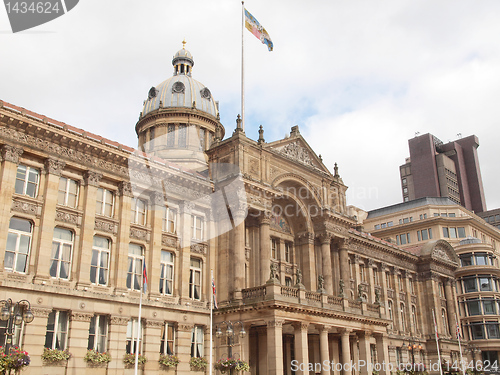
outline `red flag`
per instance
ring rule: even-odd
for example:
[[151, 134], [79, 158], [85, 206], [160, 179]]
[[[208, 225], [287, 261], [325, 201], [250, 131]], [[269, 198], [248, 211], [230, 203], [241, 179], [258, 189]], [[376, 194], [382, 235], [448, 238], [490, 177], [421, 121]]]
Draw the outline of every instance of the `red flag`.
[[147, 291], [147, 274], [146, 270], [145, 259], [143, 259], [143, 289], [143, 293], [146, 293]]
[[216, 289], [213, 277], [212, 279], [212, 283], [213, 295], [213, 304], [215, 309], [217, 309], [218, 308], [216, 294]]

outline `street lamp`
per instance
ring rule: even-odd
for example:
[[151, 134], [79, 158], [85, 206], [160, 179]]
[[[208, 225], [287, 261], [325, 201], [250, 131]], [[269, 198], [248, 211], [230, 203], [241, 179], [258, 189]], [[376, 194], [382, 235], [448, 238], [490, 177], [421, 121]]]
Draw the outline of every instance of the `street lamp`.
[[[217, 328], [216, 332], [216, 337], [221, 338], [225, 335], [228, 339], [229, 353], [228, 358], [232, 358], [233, 354], [232, 352], [232, 348], [234, 345], [234, 339], [235, 335], [234, 328], [238, 326], [240, 327], [238, 335], [240, 338], [244, 338], [247, 334], [241, 321], [234, 321], [236, 322], [228, 321], [224, 321], [215, 327]], [[224, 326], [227, 328], [223, 334], [221, 327]]]
[[4, 353], [8, 354], [11, 346], [12, 346], [12, 337], [14, 334], [14, 325], [20, 326], [24, 322], [28, 324], [34, 320], [34, 316], [31, 310], [31, 306], [29, 301], [25, 300], [21, 300], [15, 303], [10, 298], [6, 300], [0, 300], [0, 303], [3, 303], [3, 306], [0, 311], [0, 320], [7, 321], [6, 334], [6, 341], [5, 346]]
[[408, 340], [408, 345], [405, 345], [404, 340], [402, 345], [408, 349], [408, 351], [411, 351], [412, 359], [412, 368], [414, 372], [415, 370], [415, 355], [414, 351], [417, 349], [420, 350], [422, 349], [422, 345], [419, 343], [417, 344], [414, 339], [415, 338], [411, 338], [409, 339]]
[[481, 349], [480, 349], [474, 344], [470, 343], [467, 345], [466, 352], [471, 352], [473, 363], [473, 371], [475, 375], [477, 372], [476, 363], [475, 359], [476, 355], [477, 354], [481, 353]]

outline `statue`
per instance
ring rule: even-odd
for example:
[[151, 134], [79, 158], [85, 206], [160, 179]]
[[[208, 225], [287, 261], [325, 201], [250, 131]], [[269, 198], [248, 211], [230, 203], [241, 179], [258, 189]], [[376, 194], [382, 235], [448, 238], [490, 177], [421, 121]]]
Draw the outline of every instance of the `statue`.
[[364, 298], [362, 297], [363, 295], [363, 288], [362, 284], [358, 284], [358, 298], [360, 299]]
[[296, 272], [296, 284], [302, 284], [302, 273], [300, 269], [297, 269]]
[[380, 291], [379, 289], [375, 289], [375, 304], [380, 304]]
[[344, 281], [341, 279], [340, 278], [339, 285], [339, 296], [342, 297], [344, 296]]
[[274, 263], [273, 262], [270, 266], [270, 280], [277, 280], [278, 278], [278, 266]]
[[324, 277], [323, 275], [319, 275], [318, 278], [318, 291], [319, 293], [323, 293], [325, 292], [324, 285]]

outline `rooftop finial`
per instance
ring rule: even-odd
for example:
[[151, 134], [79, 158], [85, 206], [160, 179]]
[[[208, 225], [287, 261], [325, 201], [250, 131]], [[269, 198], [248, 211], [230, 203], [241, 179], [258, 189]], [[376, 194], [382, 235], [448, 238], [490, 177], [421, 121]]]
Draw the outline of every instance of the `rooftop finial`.
[[258, 133], [259, 132], [258, 144], [261, 144], [265, 142], [265, 140], [263, 136], [264, 132], [263, 127], [264, 126], [260, 125], [259, 129]]
[[338, 166], [336, 162], [334, 165], [334, 177], [339, 178], [340, 176], [338, 172]]
[[185, 37], [183, 41], [182, 40], [183, 48], [184, 50], [185, 48], [185, 46], [187, 42], [185, 41]]

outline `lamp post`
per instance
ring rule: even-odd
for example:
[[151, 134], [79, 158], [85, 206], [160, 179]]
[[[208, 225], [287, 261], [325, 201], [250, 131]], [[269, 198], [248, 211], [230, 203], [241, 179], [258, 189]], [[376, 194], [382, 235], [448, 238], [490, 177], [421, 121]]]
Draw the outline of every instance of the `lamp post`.
[[20, 326], [24, 322], [28, 324], [34, 320], [34, 316], [31, 310], [31, 306], [29, 301], [25, 300], [21, 300], [15, 303], [10, 298], [6, 300], [0, 300], [0, 303], [3, 303], [3, 306], [0, 311], [0, 320], [7, 321], [6, 334], [6, 341], [4, 351], [5, 354], [8, 354], [11, 346], [12, 346], [12, 337], [14, 334], [14, 325]]
[[475, 361], [476, 354], [477, 354], [481, 353], [481, 349], [478, 348], [475, 344], [469, 343], [467, 346], [466, 351], [471, 353], [472, 358], [473, 362], [473, 371], [475, 375], [477, 372], [476, 359]]
[[[247, 334], [241, 321], [237, 321], [233, 322], [228, 320], [222, 322], [216, 326], [216, 337], [218, 338], [227, 337], [228, 341], [229, 350], [228, 351], [228, 357], [232, 359], [233, 355], [234, 338], [236, 335], [235, 328], [239, 326], [239, 330], [238, 335], [240, 338], [244, 338]], [[225, 326], [227, 328], [224, 333], [221, 328], [221, 327]], [[229, 373], [233, 374], [233, 369], [231, 369]]]
[[412, 361], [412, 367], [413, 371], [416, 371], [415, 366], [415, 355], [414, 351], [417, 349], [421, 350], [422, 349], [422, 345], [419, 343], [417, 344], [414, 339], [412, 336], [409, 340], [408, 338], [408, 343], [406, 346], [403, 340], [403, 347], [405, 347], [409, 350], [407, 351], [411, 351]]

